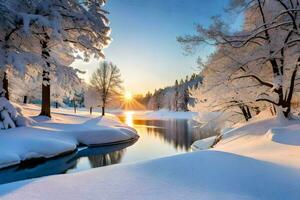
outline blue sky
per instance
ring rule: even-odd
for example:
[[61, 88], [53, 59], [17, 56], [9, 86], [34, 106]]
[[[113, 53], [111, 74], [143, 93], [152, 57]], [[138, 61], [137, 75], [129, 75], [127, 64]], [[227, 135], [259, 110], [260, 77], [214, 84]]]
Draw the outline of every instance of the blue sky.
[[[113, 40], [109, 47], [105, 51], [106, 59], [113, 62], [120, 68], [124, 82], [125, 89], [136, 93], [144, 93], [148, 91], [152, 91], [156, 88], [172, 85], [176, 80], [196, 72], [196, 66], [195, 62], [198, 56], [205, 58], [212, 50], [212, 47], [204, 47], [196, 54], [192, 56], [186, 56], [180, 44], [176, 41], [176, 37], [184, 35], [189, 33], [193, 33], [194, 24], [199, 23], [208, 26], [211, 22], [210, 17], [214, 15], [224, 15], [223, 9], [227, 4], [229, 0], [128, 0], [109, 0], [105, 8], [109, 12], [110, 26], [112, 30], [111, 36]], [[98, 60], [92, 60], [88, 63], [84, 63], [79, 61], [72, 65], [87, 70], [85, 77], [87, 80], [98, 65]], [[231, 21], [233, 25], [238, 27], [240, 22], [233, 17], [226, 18]]]

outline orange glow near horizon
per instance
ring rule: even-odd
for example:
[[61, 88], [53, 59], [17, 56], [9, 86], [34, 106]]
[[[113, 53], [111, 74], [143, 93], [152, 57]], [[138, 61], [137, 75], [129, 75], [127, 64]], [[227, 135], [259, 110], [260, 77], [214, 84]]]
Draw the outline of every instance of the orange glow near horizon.
[[135, 99], [133, 95], [130, 91], [127, 91], [123, 94], [123, 98], [121, 108], [128, 111], [129, 110], [145, 110], [145, 107]]

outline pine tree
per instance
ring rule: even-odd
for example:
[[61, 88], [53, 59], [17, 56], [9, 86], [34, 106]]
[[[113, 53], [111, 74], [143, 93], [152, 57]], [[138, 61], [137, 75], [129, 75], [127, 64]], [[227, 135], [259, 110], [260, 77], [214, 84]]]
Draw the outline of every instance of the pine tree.
[[188, 86], [186, 86], [183, 91], [182, 97], [181, 100], [181, 109], [184, 111], [188, 111], [188, 105], [190, 97], [190, 94]]
[[174, 91], [175, 89], [174, 98], [174, 107], [175, 111], [178, 111], [179, 99], [179, 87], [177, 79], [175, 82]]

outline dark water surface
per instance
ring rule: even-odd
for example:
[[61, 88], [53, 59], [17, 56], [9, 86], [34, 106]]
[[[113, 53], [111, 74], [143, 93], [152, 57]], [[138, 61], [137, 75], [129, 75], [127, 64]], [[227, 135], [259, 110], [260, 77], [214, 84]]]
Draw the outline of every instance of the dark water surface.
[[130, 163], [162, 157], [186, 152], [190, 151], [191, 144], [196, 140], [208, 137], [215, 133], [204, 133], [200, 131], [198, 126], [195, 122], [186, 120], [143, 120], [135, 119], [134, 112], [127, 112], [119, 117], [122, 121], [137, 130], [140, 137], [138, 141], [133, 141], [129, 143], [110, 146], [90, 148], [82, 148], [78, 151], [68, 155], [46, 160], [38, 160], [2, 170], [0, 170], [0, 184], [20, 180], [56, 174], [68, 173], [72, 173], [98, 167], [100, 167], [120, 163]]

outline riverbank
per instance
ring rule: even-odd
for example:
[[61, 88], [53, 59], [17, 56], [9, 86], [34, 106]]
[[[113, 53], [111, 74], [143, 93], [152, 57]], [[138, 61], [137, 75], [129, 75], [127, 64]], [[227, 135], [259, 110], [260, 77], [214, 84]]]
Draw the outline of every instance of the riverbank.
[[51, 176], [6, 184], [0, 186], [0, 199], [15, 199], [70, 199], [74, 200], [81, 199], [179, 199], [279, 199], [299, 200], [300, 194], [300, 135], [300, 124], [299, 120], [288, 121], [269, 118], [242, 125], [224, 134], [222, 139], [213, 149], [189, 153], [131, 164], [116, 165], [94, 169], [72, 174]]
[[0, 168], [3, 168], [19, 164], [27, 160], [41, 158], [51, 158], [70, 153], [76, 150], [78, 146], [101, 146], [128, 142], [138, 138], [138, 136], [135, 130], [123, 124], [113, 115], [107, 115], [103, 117], [92, 116], [88, 115], [86, 111], [81, 111], [81, 113], [73, 114], [69, 109], [55, 109], [51, 119], [46, 117], [37, 116], [39, 112], [40, 108], [34, 105], [23, 106], [23, 114], [31, 119], [32, 123], [30, 126], [5, 130], [1, 130], [0, 139]]

